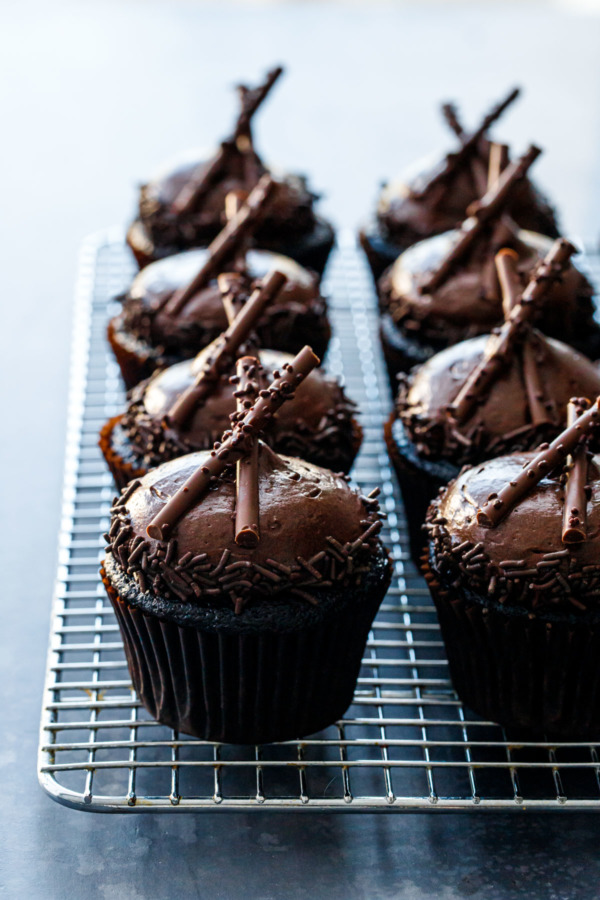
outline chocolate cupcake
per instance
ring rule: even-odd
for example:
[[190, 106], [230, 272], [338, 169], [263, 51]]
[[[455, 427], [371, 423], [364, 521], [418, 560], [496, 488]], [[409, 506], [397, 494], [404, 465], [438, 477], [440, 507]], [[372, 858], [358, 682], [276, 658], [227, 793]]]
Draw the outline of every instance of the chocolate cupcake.
[[[414, 165], [400, 178], [383, 186], [374, 219], [360, 231], [360, 240], [376, 279], [407, 248], [427, 238], [454, 228], [466, 217], [468, 206], [486, 193], [488, 170], [508, 165], [508, 148], [489, 139], [486, 132], [520, 93], [516, 89], [485, 117], [477, 130], [468, 135], [459, 122], [455, 106], [451, 104], [442, 105], [443, 116], [460, 142], [457, 150], [448, 154], [439, 164], [429, 157]], [[545, 197], [529, 180], [523, 179], [511, 199], [508, 211], [521, 228], [554, 237], [558, 235], [555, 213]]]
[[521, 294], [516, 260], [510, 250], [501, 251], [497, 257], [498, 270], [504, 289], [507, 321], [500, 331], [456, 344], [417, 367], [401, 381], [395, 407], [385, 429], [386, 441], [400, 484], [408, 521], [411, 550], [415, 560], [420, 556], [423, 544], [422, 526], [428, 506], [441, 487], [457, 476], [460, 468], [506, 452], [530, 449], [555, 436], [564, 424], [567, 404], [572, 395], [596, 396], [600, 391], [600, 369], [567, 345], [546, 337], [531, 326], [536, 311], [553, 296], [552, 281], [560, 277], [574, 248], [565, 241], [557, 241], [551, 253], [532, 277], [526, 290]]
[[[127, 240], [140, 267], [187, 249], [208, 246], [225, 225], [225, 198], [231, 190], [251, 191], [268, 170], [255, 151], [251, 129], [252, 119], [283, 70], [278, 66], [268, 74], [263, 84], [254, 89], [239, 86], [240, 110], [232, 135], [225, 140], [211, 158], [203, 159], [196, 153], [189, 154], [179, 162], [165, 169], [141, 187], [138, 217], [129, 228]], [[309, 190], [305, 176], [288, 174], [280, 176], [277, 194], [253, 237], [255, 246], [291, 257], [302, 265], [322, 274], [334, 241], [334, 233], [331, 224], [314, 212], [314, 204], [318, 196]]]
[[[522, 285], [552, 245], [547, 237], [519, 229], [506, 214], [507, 203], [524, 173], [541, 151], [532, 147], [519, 161], [507, 168], [482, 200], [470, 210], [470, 216], [457, 230], [428, 239], [406, 251], [380, 279], [379, 294], [382, 316], [380, 334], [389, 374], [393, 383], [398, 373], [424, 361], [436, 352], [461, 340], [489, 331], [502, 321], [502, 298], [494, 263], [495, 253], [502, 247], [512, 248], [519, 256], [518, 272]], [[600, 328], [594, 320], [593, 287], [575, 267], [570, 267], [554, 287], [549, 301], [541, 310], [537, 324], [543, 332], [565, 341], [592, 358], [600, 355]]]
[[[236, 410], [235, 387], [231, 382], [236, 358], [249, 352], [259, 357], [253, 330], [273, 296], [280, 290], [286, 279], [281, 273], [272, 272], [232, 319], [227, 331], [191, 360], [187, 360], [156, 373], [133, 389], [125, 413], [110, 419], [100, 431], [100, 446], [118, 486], [123, 487], [131, 478], [143, 476], [148, 469], [189, 452], [211, 448], [229, 426], [230, 417]], [[278, 451], [341, 472], [348, 472], [361, 444], [362, 431], [354, 415], [355, 405], [349, 401], [340, 385], [320, 369], [314, 369], [302, 383], [292, 399], [275, 414], [272, 425], [264, 439]], [[275, 373], [291, 362], [292, 356], [280, 352], [267, 350], [260, 352], [261, 365], [255, 377], [262, 389], [266, 388]], [[224, 307], [232, 314], [238, 276], [221, 276], [224, 292]]]
[[431, 506], [427, 521], [429, 540], [425, 571], [438, 613], [449, 662], [452, 681], [461, 699], [474, 711], [519, 735], [564, 740], [594, 740], [600, 737], [600, 481], [589, 441], [598, 445], [599, 401], [575, 400], [569, 406], [569, 425], [550, 445], [544, 444], [537, 453], [518, 453], [493, 459], [462, 472]]
[[137, 275], [123, 301], [122, 311], [109, 322], [108, 338], [119, 364], [126, 386], [130, 388], [159, 368], [193, 357], [219, 335], [228, 325], [217, 280], [218, 273], [234, 271], [244, 279], [238, 295], [240, 304], [248, 296], [256, 280], [275, 268], [285, 274], [287, 281], [275, 303], [271, 303], [256, 327], [261, 346], [292, 353], [296, 352], [309, 340], [319, 354], [324, 355], [331, 333], [325, 300], [320, 294], [317, 277], [292, 260], [266, 251], [247, 250], [248, 236], [274, 192], [274, 182], [267, 176], [260, 182], [241, 207], [234, 212], [227, 225], [207, 250], [191, 250], [153, 264]]
[[239, 360], [238, 410], [231, 429], [211, 452], [197, 452], [162, 465], [130, 484], [114, 504], [102, 578], [119, 621], [133, 685], [145, 707], [160, 722], [205, 740], [256, 743], [290, 739], [320, 730], [342, 716], [351, 701], [370, 625], [390, 581], [390, 561], [377, 536], [381, 526], [374, 497], [362, 497], [351, 489], [344, 478], [300, 460], [279, 456], [257, 438], [265, 424], [318, 360], [306, 347], [271, 386], [256, 398], [258, 385], [252, 382], [254, 359]]

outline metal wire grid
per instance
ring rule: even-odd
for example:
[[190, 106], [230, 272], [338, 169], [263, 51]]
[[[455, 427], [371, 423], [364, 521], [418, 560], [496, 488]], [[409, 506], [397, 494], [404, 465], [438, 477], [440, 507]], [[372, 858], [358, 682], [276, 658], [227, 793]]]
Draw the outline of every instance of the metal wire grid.
[[42, 714], [39, 766], [40, 782], [53, 798], [72, 807], [95, 811], [299, 810], [376, 811], [506, 809], [600, 809], [600, 758], [593, 744], [512, 744], [500, 728], [482, 721], [461, 706], [448, 681], [444, 650], [429, 593], [406, 553], [407, 537], [402, 508], [382, 437], [382, 426], [391, 402], [378, 343], [375, 298], [367, 267], [350, 238], [343, 240], [330, 265], [326, 280], [335, 332], [327, 361], [329, 369], [345, 379], [348, 392], [359, 404], [365, 441], [353, 476], [366, 493], [379, 484], [387, 520], [382, 537], [393, 552], [395, 579], [371, 631], [354, 700], [344, 719], [319, 734], [300, 741], [253, 747], [214, 744], [179, 735], [150, 719], [131, 688], [117, 623], [98, 579], [98, 566], [114, 488], [96, 443], [99, 426], [122, 408], [123, 396], [118, 370], [107, 349], [103, 331], [115, 296], [128, 283], [133, 269], [119, 229], [91, 237], [83, 246], [78, 278], [63, 515], [47, 677]]

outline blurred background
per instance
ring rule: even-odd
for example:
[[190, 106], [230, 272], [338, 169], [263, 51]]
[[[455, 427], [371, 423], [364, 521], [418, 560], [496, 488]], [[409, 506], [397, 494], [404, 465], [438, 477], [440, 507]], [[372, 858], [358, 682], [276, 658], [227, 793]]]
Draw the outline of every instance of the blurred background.
[[[96, 820], [52, 806], [35, 784], [35, 754], [60, 509], [72, 302], [79, 244], [86, 234], [133, 217], [137, 185], [168, 158], [191, 146], [211, 146], [228, 132], [236, 108], [231, 86], [241, 80], [253, 83], [273, 64], [284, 63], [287, 72], [256, 119], [256, 146], [267, 162], [309, 174], [311, 185], [323, 194], [322, 212], [342, 228], [354, 229], [373, 205], [379, 184], [419, 156], [451, 144], [439, 111], [440, 101], [455, 99], [470, 126], [514, 85], [522, 85], [524, 94], [493, 132], [518, 154], [532, 141], [546, 150], [533, 175], [556, 203], [565, 232], [596, 241], [600, 232], [600, 2], [391, 2], [199, 2], [195, 0], [4, 0], [0, 6], [0, 169], [0, 244], [2, 259], [3, 342], [0, 356], [4, 434], [0, 446], [2, 520], [8, 524], [1, 544], [5, 579], [0, 685], [5, 735], [0, 757], [0, 786], [5, 808], [3, 882], [9, 897], [168, 897], [171, 881], [160, 865], [187, 835], [209, 849], [204, 826]], [[480, 822], [474, 849], [467, 829], [453, 831], [456, 859], [447, 840], [450, 818], [414, 822], [394, 816], [365, 836], [366, 821], [347, 820], [334, 827], [313, 819], [308, 848], [314, 878], [329, 884], [329, 897], [493, 897], [534, 896], [546, 869], [568, 878], [568, 864], [530, 844], [536, 863], [495, 894], [489, 860], [506, 867], [532, 836], [523, 822], [497, 842], [492, 829]], [[235, 878], [245, 878], [248, 896], [276, 897], [280, 824], [265, 819], [256, 832], [238, 818], [247, 844], [223, 874], [215, 857], [213, 876], [225, 878], [217, 896], [233, 897]], [[556, 831], [544, 833], [545, 850], [569, 848], [571, 866], [599, 875], [585, 817], [573, 816], [560, 840]], [[82, 888], [81, 876], [102, 873], [105, 853], [125, 873], [131, 860], [147, 865], [142, 892], [123, 891], [110, 874]], [[434, 886], [427, 862], [434, 853], [449, 887]], [[197, 896], [195, 872], [183, 871], [183, 896]], [[356, 860], [357, 870], [333, 878], [339, 859]], [[475, 880], [458, 868], [469, 852]], [[368, 874], [369, 866], [379, 867], [376, 882]]]

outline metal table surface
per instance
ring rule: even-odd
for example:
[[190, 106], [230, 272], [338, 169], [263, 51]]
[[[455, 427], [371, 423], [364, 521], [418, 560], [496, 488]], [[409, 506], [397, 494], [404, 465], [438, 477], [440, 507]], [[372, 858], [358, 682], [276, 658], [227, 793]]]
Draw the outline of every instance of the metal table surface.
[[600, 20], [590, 4], [561, 7], [538, 4], [246, 4], [91, 0], [87, 3], [25, 1], [4, 4], [0, 13], [0, 110], [4, 127], [0, 153], [4, 176], [0, 228], [3, 268], [3, 438], [0, 442], [3, 586], [0, 638], [0, 775], [1, 813], [0, 889], [7, 898], [250, 898], [441, 898], [596, 897], [600, 866], [597, 848], [598, 817], [583, 814], [431, 816], [303, 816], [198, 814], [182, 817], [90, 816], [54, 805], [36, 785], [35, 759], [62, 482], [71, 301], [79, 239], [102, 225], [127, 219], [133, 207], [133, 185], [164, 158], [186, 146], [211, 142], [225, 132], [231, 112], [228, 83], [255, 75], [276, 59], [289, 63], [289, 74], [260, 118], [258, 140], [271, 159], [309, 171], [314, 184], [328, 193], [322, 209], [343, 226], [354, 226], [372, 201], [377, 181], [443, 140], [435, 102], [446, 97], [464, 98], [465, 115], [471, 118], [515, 81], [525, 84], [526, 96], [498, 131], [524, 148], [531, 138], [549, 150], [538, 166], [540, 180], [551, 187], [567, 228], [592, 237], [598, 231]]

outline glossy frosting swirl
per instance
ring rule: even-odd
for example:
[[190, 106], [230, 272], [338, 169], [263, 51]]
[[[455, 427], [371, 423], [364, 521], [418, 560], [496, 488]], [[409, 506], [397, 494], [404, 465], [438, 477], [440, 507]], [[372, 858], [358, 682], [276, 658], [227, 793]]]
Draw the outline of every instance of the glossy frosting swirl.
[[[182, 362], [157, 373], [134, 389], [121, 423], [135, 451], [149, 468], [167, 460], [195, 450], [209, 449], [230, 426], [230, 416], [236, 409], [234, 390], [228, 375], [223, 376], [213, 391], [195, 411], [185, 428], [163, 424], [164, 418], [178, 397], [193, 383], [196, 372], [202, 369], [205, 359], [212, 354], [211, 344], [194, 359]], [[340, 385], [320, 369], [314, 369], [296, 390], [293, 398], [283, 405], [275, 415], [272, 427], [265, 435], [265, 440], [280, 452], [299, 457], [338, 470], [347, 471], [357, 451], [361, 432], [353, 416], [355, 407], [348, 399]], [[293, 359], [290, 355], [263, 349], [260, 354], [265, 385], [272, 380], [274, 370], [280, 370]]]
[[235, 544], [236, 479], [223, 475], [190, 511], [178, 521], [171, 540], [165, 542], [149, 538], [145, 530], [156, 514], [209, 455], [201, 452], [181, 457], [151, 470], [141, 481], [132, 482], [114, 503], [107, 551], [120, 570], [135, 578], [142, 592], [209, 606], [230, 606], [241, 594], [249, 604], [253, 598], [276, 597], [284, 591], [312, 603], [318, 602], [319, 592], [332, 587], [361, 583], [374, 557], [380, 553], [378, 505], [375, 499], [363, 497], [350, 487], [345, 478], [297, 459], [279, 456], [260, 441], [258, 466], [260, 540], [254, 549]]
[[[137, 275], [123, 301], [123, 311], [116, 319], [117, 326], [155, 347], [189, 356], [196, 353], [228, 327], [220, 288], [214, 280], [194, 295], [177, 315], [168, 314], [160, 305], [177, 290], [189, 284], [207, 258], [206, 249], [194, 249], [150, 264]], [[293, 344], [293, 332], [299, 322], [309, 327], [318, 328], [324, 336], [326, 345], [329, 334], [325, 301], [320, 293], [317, 277], [289, 258], [266, 251], [253, 250], [247, 254], [247, 273], [248, 286], [276, 268], [287, 276], [287, 282], [278, 296], [265, 312], [259, 323], [257, 331], [264, 345], [270, 346], [269, 339], [280, 342], [272, 345], [277, 349], [290, 349], [289, 344]]]
[[545, 398], [553, 404], [547, 423], [540, 425], [532, 421], [521, 347], [516, 346], [509, 362], [467, 420], [460, 424], [448, 414], [448, 409], [469, 377], [485, 356], [490, 336], [484, 335], [453, 345], [414, 369], [400, 384], [394, 416], [401, 420], [419, 454], [426, 458], [447, 460], [457, 465], [472, 464], [492, 455], [519, 449], [529, 449], [559, 433], [566, 420], [566, 409], [569, 399], [574, 396], [596, 397], [600, 392], [600, 368], [567, 345], [546, 337], [533, 328], [523, 338], [534, 358]]
[[485, 527], [477, 523], [476, 512], [493, 492], [498, 492], [521, 473], [525, 464], [534, 458], [535, 453], [518, 453], [493, 459], [463, 471], [441, 494], [430, 507], [427, 523], [430, 545], [430, 561], [436, 574], [444, 585], [463, 591], [485, 603], [497, 603], [544, 615], [559, 614], [580, 617], [600, 611], [600, 482], [595, 460], [589, 463], [587, 515], [587, 540], [574, 544], [564, 544], [561, 539], [564, 501], [564, 486], [560, 471], [548, 475], [495, 527]]
[[[416, 242], [454, 228], [465, 218], [467, 207], [480, 196], [470, 166], [462, 164], [445, 184], [441, 199], [437, 195], [435, 204], [427, 196], [423, 199], [412, 199], [411, 189], [427, 182], [441, 170], [444, 164], [442, 154], [437, 152], [416, 162], [396, 178], [384, 185], [377, 204], [376, 217], [384, 237], [404, 248]], [[546, 198], [529, 180], [525, 179], [516, 188], [507, 209], [521, 227], [554, 237], [558, 236], [554, 213]], [[489, 151], [489, 142], [482, 139], [479, 154], [482, 163], [487, 171]]]
[[[423, 241], [405, 251], [382, 277], [379, 284], [381, 305], [390, 312], [395, 323], [405, 332], [439, 349], [475, 335], [488, 332], [503, 321], [501, 292], [493, 264], [493, 257], [500, 247], [512, 247], [519, 253], [518, 270], [524, 288], [533, 270], [552, 247], [552, 241], [541, 235], [519, 230], [496, 246], [488, 240], [479, 240], [465, 262], [457, 266], [437, 289], [427, 293], [421, 286], [430, 274], [436, 271], [459, 236], [459, 229]], [[544, 332], [567, 342], [576, 342], [587, 329], [599, 329], [593, 320], [594, 309], [592, 301], [593, 289], [585, 277], [571, 263], [560, 281], [551, 287], [536, 322]]]

